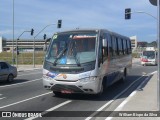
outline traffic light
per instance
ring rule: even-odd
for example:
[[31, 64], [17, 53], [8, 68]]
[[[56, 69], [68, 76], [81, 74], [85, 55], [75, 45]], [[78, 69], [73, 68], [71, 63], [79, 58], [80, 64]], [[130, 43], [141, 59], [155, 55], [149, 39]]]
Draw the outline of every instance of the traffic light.
[[31, 30], [31, 37], [33, 35], [34, 31], [33, 27]]
[[46, 38], [46, 34], [44, 34], [44, 36], [43, 37], [45, 41]]
[[125, 19], [131, 19], [131, 8], [126, 8], [125, 11]]
[[57, 28], [61, 28], [62, 24], [62, 20], [58, 20]]

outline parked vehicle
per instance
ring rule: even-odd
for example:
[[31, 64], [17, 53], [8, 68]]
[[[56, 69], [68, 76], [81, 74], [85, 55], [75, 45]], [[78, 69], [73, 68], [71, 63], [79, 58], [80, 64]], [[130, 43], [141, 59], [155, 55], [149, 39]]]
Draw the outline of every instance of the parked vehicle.
[[107, 30], [101, 29], [91, 29], [87, 30], [75, 30], [62, 32], [54, 34], [51, 41], [46, 53], [43, 68], [43, 84], [44, 88], [52, 90], [55, 95], [59, 95], [63, 93], [76, 93], [95, 94], [99, 95], [103, 92], [105, 88], [111, 85], [117, 81], [120, 80], [124, 82], [128, 72], [132, 65], [131, 48], [131, 42], [129, 38], [113, 32]]
[[17, 78], [17, 68], [13, 66], [12, 66], [8, 63], [4, 61], [0, 61], [0, 80], [6, 80], [8, 82], [12, 82], [13, 81], [16, 76]]

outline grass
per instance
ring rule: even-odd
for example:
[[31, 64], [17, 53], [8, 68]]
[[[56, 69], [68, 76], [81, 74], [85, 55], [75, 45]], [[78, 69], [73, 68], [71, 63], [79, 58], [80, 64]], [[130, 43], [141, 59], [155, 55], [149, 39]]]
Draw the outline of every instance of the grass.
[[[20, 53], [18, 56], [18, 64], [27, 64], [25, 65], [29, 64], [27, 65], [33, 64], [33, 53]], [[0, 53], [0, 60], [6, 61], [11, 64], [12, 62], [12, 53], [8, 52], [4, 52]], [[43, 64], [44, 56], [45, 53], [43, 52], [35, 52], [35, 64]], [[16, 55], [14, 52], [14, 59], [16, 59]]]
[[[28, 65], [33, 64], [33, 53], [20, 53], [18, 56], [18, 64], [24, 64]], [[8, 52], [4, 52], [0, 53], [0, 60], [6, 61], [11, 64], [12, 64], [12, 53]], [[43, 52], [35, 52], [35, 64], [39, 65], [43, 64], [44, 58], [45, 53]], [[138, 53], [132, 53], [132, 57], [135, 58], [139, 57]], [[14, 54], [14, 59], [16, 59], [16, 54]], [[14, 63], [15, 65], [15, 62]]]

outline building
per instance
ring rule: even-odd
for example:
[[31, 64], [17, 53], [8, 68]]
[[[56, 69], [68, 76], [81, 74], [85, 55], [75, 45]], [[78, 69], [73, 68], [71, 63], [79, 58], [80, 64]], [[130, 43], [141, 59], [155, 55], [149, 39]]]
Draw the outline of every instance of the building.
[[5, 38], [0, 36], [0, 53], [4, 51], [5, 50], [4, 47], [6, 47], [6, 39]]
[[131, 38], [130, 36], [131, 42], [132, 51], [135, 51], [137, 48], [137, 36], [132, 36]]
[[[34, 47], [34, 39], [22, 39], [17, 41], [18, 50], [21, 52], [32, 52]], [[12, 51], [13, 43], [14, 45], [14, 50], [16, 50], [16, 40], [14, 40], [14, 44], [12, 40], [6, 40], [6, 44], [2, 46], [3, 50], [6, 51], [11, 52]], [[44, 47], [45, 40], [40, 39], [40, 40], [35, 39], [35, 51], [42, 51], [43, 49], [43, 45]], [[2, 43], [2, 41], [0, 41], [0, 46]]]

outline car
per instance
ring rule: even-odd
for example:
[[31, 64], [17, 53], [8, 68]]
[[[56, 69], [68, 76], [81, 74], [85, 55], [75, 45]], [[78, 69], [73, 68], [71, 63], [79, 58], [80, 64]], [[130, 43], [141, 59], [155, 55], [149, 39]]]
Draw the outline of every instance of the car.
[[0, 61], [0, 82], [2, 80], [6, 80], [8, 82], [12, 82], [13, 81], [16, 76], [17, 78], [17, 68], [4, 61]]

